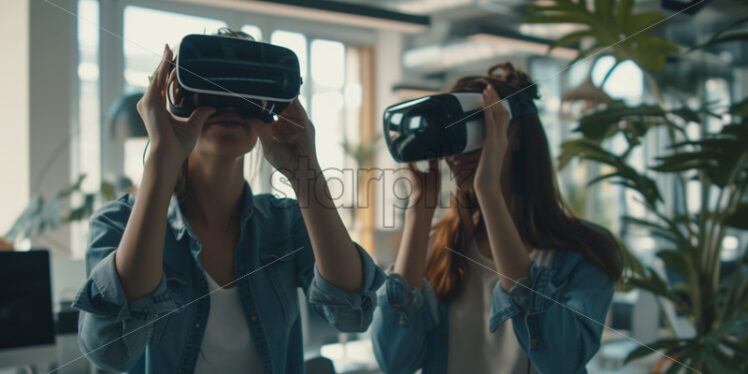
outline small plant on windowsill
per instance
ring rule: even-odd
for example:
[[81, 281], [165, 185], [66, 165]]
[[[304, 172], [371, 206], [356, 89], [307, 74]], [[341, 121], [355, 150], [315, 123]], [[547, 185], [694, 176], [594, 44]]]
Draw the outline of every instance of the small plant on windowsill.
[[[582, 137], [563, 143], [559, 164], [562, 168], [574, 159], [604, 165], [607, 172], [588, 183], [611, 182], [636, 192], [647, 213], [645, 217], [623, 217], [624, 224], [642, 228], [659, 241], [656, 255], [670, 274], [666, 275], [652, 264], [642, 264], [629, 254], [628, 270], [623, 281], [625, 286], [650, 292], [662, 303], [669, 303], [692, 328], [693, 333], [677, 333], [672, 313], [663, 315], [671, 336], [648, 344], [631, 352], [626, 361], [647, 356], [657, 350], [678, 361], [669, 365], [667, 372], [748, 373], [748, 250], [744, 250], [729, 264], [723, 261], [723, 240], [728, 232], [744, 235], [748, 228], [748, 101], [743, 99], [727, 107], [708, 102], [700, 92], [689, 93], [703, 103], [698, 108], [684, 104], [667, 105], [661, 92], [658, 72], [666, 68], [668, 57], [680, 53], [680, 47], [671, 41], [654, 36], [651, 32], [664, 17], [656, 12], [634, 12], [634, 0], [600, 0], [590, 1], [550, 0], [525, 8], [530, 14], [525, 23], [569, 23], [581, 26], [579, 30], [559, 38], [551, 47], [582, 44], [577, 60], [599, 53], [613, 56], [617, 61], [602, 81], [601, 87], [618, 64], [629, 59], [640, 67], [656, 102], [633, 107], [618, 101], [583, 116], [576, 130]], [[633, 166], [628, 157], [658, 131], [667, 140], [663, 155], [642, 171]], [[705, 43], [692, 48], [686, 54], [723, 43], [748, 40], [748, 34], [741, 28], [748, 23], [748, 18], [742, 18], [717, 33]], [[688, 201], [686, 183], [698, 183], [699, 201]], [[614, 137], [625, 138], [626, 147], [621, 151], [613, 151], [607, 141]], [[663, 195], [657, 181], [673, 182], [676, 193]], [[693, 137], [685, 127], [698, 126], [700, 137]], [[709, 122], [720, 122], [720, 130], [712, 132]], [[687, 207], [693, 203], [702, 208], [695, 212]]]
[[374, 161], [378, 151], [379, 141], [381, 138], [381, 134], [377, 134], [370, 143], [360, 142], [356, 144], [349, 142], [347, 139], [343, 141], [341, 145], [343, 150], [346, 155], [353, 159], [356, 165], [355, 176], [355, 186], [352, 187], [357, 189], [354, 194], [354, 200], [353, 205], [351, 208], [351, 226], [355, 228], [356, 222], [356, 212], [360, 196], [359, 195], [361, 188], [361, 170], [364, 170], [373, 166]]
[[[46, 198], [40, 195], [32, 197], [29, 204], [15, 221], [8, 232], [4, 236], [4, 242], [13, 243], [19, 240], [38, 238], [42, 238], [47, 232], [56, 230], [66, 224], [77, 221], [88, 219], [94, 211], [96, 204], [113, 200], [124, 192], [135, 193], [135, 188], [130, 179], [126, 177], [120, 177], [116, 183], [102, 182], [98, 191], [92, 192], [85, 192], [80, 188], [86, 176], [84, 174], [78, 176], [75, 182], [63, 188], [53, 196]], [[80, 195], [82, 203], [66, 208], [66, 202], [72, 202], [74, 195]]]

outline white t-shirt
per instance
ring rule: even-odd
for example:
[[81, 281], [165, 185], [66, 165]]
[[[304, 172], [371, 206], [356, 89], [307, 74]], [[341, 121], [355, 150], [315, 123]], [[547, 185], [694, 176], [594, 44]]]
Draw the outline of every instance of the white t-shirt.
[[[449, 310], [448, 374], [471, 373], [522, 374], [536, 373], [530, 366], [528, 358], [519, 345], [514, 333], [511, 318], [500, 324], [494, 333], [490, 332], [489, 325], [491, 310], [491, 300], [492, 292], [499, 279], [493, 260], [482, 254], [473, 240], [468, 246], [465, 255], [483, 265], [467, 260], [468, 264], [467, 281], [461, 294], [450, 303]], [[549, 266], [553, 253], [547, 250], [533, 250], [529, 256], [536, 264]]]
[[205, 272], [210, 292], [210, 311], [194, 373], [198, 374], [219, 373], [261, 373], [261, 363], [255, 348], [241, 304], [239, 297], [238, 287], [221, 288], [209, 274]]

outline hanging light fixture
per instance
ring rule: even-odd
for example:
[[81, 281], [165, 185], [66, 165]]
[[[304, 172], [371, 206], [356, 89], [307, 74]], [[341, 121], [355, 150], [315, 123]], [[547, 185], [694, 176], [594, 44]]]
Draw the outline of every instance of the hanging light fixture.
[[119, 142], [123, 142], [130, 138], [140, 138], [148, 136], [143, 120], [137, 110], [137, 103], [142, 97], [144, 93], [134, 93], [123, 97], [118, 100], [110, 107], [109, 116], [109, 124], [113, 139]]

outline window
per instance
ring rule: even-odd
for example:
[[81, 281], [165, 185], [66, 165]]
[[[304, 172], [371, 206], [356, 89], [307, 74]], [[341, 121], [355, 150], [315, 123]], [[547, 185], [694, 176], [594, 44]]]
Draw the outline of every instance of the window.
[[[620, 63], [610, 75], [602, 88], [611, 98], [624, 101], [629, 106], [636, 106], [642, 104], [644, 93], [644, 79], [642, 71], [634, 62], [628, 60]], [[615, 215], [612, 219], [617, 222], [621, 214], [626, 214], [635, 217], [644, 218], [647, 212], [646, 208], [640, 201], [640, 197], [635, 191], [617, 186], [610, 186], [611, 197], [623, 193], [623, 206], [619, 206], [614, 209]], [[592, 74], [592, 83], [599, 86], [604, 78], [615, 62], [615, 58], [611, 56], [604, 56], [597, 60], [593, 67]], [[629, 157], [629, 162], [638, 172], [642, 173], [646, 171], [645, 159], [649, 148], [645, 145], [633, 151]], [[619, 134], [608, 141], [610, 147], [616, 153], [622, 153], [627, 143], [623, 136]]]
[[[360, 63], [355, 57], [349, 60], [348, 55], [356, 55], [340, 41], [321, 39], [308, 39], [305, 34], [283, 30], [275, 30], [270, 37], [271, 43], [289, 48], [298, 55], [303, 83], [299, 100], [306, 109], [316, 128], [316, 146], [318, 158], [328, 180], [331, 193], [338, 206], [352, 207], [355, 194], [355, 171], [346, 169], [346, 155], [342, 149], [345, 138], [357, 142], [361, 100], [361, 87], [358, 76], [359, 70], [354, 67]], [[291, 187], [279, 173], [274, 173], [270, 179], [272, 192], [279, 196], [295, 196]], [[345, 218], [351, 214], [350, 209], [340, 211]]]
[[[300, 33], [281, 30], [273, 32], [271, 36], [271, 43], [291, 49], [297, 56], [299, 60], [301, 75], [305, 86], [306, 84], [308, 74], [307, 65], [307, 39], [305, 35]], [[302, 86], [302, 92], [299, 98], [302, 105], [307, 109], [307, 104], [304, 86]]]
[[[124, 11], [123, 33], [124, 45], [124, 93], [143, 92], [148, 84], [148, 76], [152, 74], [161, 59], [164, 45], [166, 42], [175, 51], [183, 36], [190, 34], [210, 34], [227, 25], [224, 21], [214, 19], [175, 13], [134, 6], [127, 6]], [[126, 141], [124, 145], [124, 174], [132, 180], [135, 185], [139, 185], [142, 176], [143, 164], [143, 155], [147, 141], [145, 138], [133, 138]]]
[[[716, 113], [723, 113], [730, 104], [730, 87], [727, 81], [722, 78], [709, 78], [705, 84], [705, 102], [711, 104]], [[714, 133], [718, 132], [722, 129], [723, 123], [723, 119], [719, 119], [711, 116], [707, 116], [707, 131]]]
[[342, 146], [345, 136], [346, 127], [343, 122], [343, 87], [345, 75], [345, 47], [342, 43], [334, 41], [316, 39], [311, 44], [311, 65], [312, 87], [311, 108], [312, 118], [318, 133], [323, 135], [317, 138], [317, 152], [320, 163], [323, 168], [337, 168], [341, 169], [345, 166], [341, 162], [345, 157]]
[[561, 104], [561, 75], [557, 73], [563, 68], [563, 65], [551, 59], [532, 59], [529, 66], [530, 74], [534, 81], [538, 83], [537, 87], [540, 95], [540, 100], [535, 101], [538, 107], [539, 115], [547, 136], [552, 159], [556, 161], [565, 133], [565, 128], [559, 115]]
[[87, 177], [83, 184], [83, 189], [89, 191], [98, 189], [100, 182], [99, 148], [100, 126], [99, 57], [99, 30], [97, 26], [98, 21], [99, 7], [98, 1], [92, 0], [80, 0], [78, 7], [78, 32], [79, 54], [78, 74], [79, 84], [79, 127], [78, 156], [79, 173], [85, 173]]
[[[643, 73], [637, 65], [629, 59], [620, 63], [611, 74], [602, 89], [613, 98], [623, 100], [628, 105], [632, 106], [641, 104], [644, 91]], [[615, 58], [611, 56], [604, 56], [597, 60], [594, 65], [592, 72], [592, 80], [594, 85], [599, 86], [603, 79], [615, 62]]]
[[[72, 157], [73, 173], [77, 175], [83, 174], [87, 175], [81, 187], [84, 192], [94, 192], [99, 190], [101, 182], [100, 157], [100, 131], [102, 123], [100, 111], [99, 46], [99, 3], [95, 0], [79, 0], [78, 5], [77, 32], [79, 60], [77, 72], [79, 85], [78, 93], [79, 97], [77, 136], [72, 136]], [[83, 221], [72, 223], [71, 242], [71, 257], [83, 257], [86, 246], [86, 234], [88, 230], [88, 222]], [[72, 203], [76, 205], [81, 203], [81, 196], [72, 195]]]
[[190, 34], [211, 34], [228, 24], [219, 20], [175, 13], [134, 6], [127, 6], [124, 11], [123, 33], [124, 45], [125, 92], [134, 92], [145, 89], [148, 84], [148, 77], [155, 69], [161, 58], [165, 42], [175, 51], [183, 36]]
[[242, 31], [248, 34], [253, 37], [256, 41], [262, 41], [262, 33], [261, 29], [257, 26], [253, 25], [246, 25], [242, 27], [241, 31]]

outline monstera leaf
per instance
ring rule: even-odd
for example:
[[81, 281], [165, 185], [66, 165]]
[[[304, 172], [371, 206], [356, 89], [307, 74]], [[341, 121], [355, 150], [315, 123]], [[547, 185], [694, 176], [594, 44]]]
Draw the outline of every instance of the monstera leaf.
[[559, 168], [565, 167], [571, 159], [577, 158], [600, 163], [607, 165], [613, 168], [614, 172], [606, 174], [594, 179], [588, 183], [589, 185], [600, 182], [607, 179], [613, 179], [615, 183], [623, 185], [633, 189], [641, 194], [649, 205], [653, 206], [663, 199], [655, 182], [650, 178], [645, 175], [640, 173], [634, 168], [627, 164], [624, 158], [605, 149], [596, 141], [589, 139], [583, 138], [563, 143], [561, 153], [559, 157]]
[[[555, 41], [550, 49], [575, 44], [583, 45], [576, 60], [597, 54], [613, 55], [616, 60], [600, 87], [620, 61], [631, 60], [642, 69], [656, 104], [629, 106], [622, 102], [614, 102], [581, 118], [575, 131], [581, 137], [563, 142], [558, 164], [561, 169], [575, 159], [599, 165], [604, 172], [588, 181], [588, 185], [605, 181], [623, 186], [640, 194], [647, 212], [643, 215], [621, 217], [626, 227], [639, 228], [656, 240], [655, 261], [660, 261], [663, 267], [641, 262], [629, 251], [622, 289], [638, 289], [653, 293], [659, 302], [671, 304], [682, 318], [693, 325], [696, 336], [684, 338], [675, 334], [630, 352], [626, 360], [634, 360], [658, 351], [674, 360], [664, 373], [677, 373], [689, 371], [707, 373], [747, 373], [748, 368], [748, 252], [742, 242], [738, 259], [725, 260], [724, 238], [729, 234], [741, 238], [748, 227], [748, 100], [740, 98], [728, 108], [703, 96], [704, 80], [712, 77], [713, 71], [704, 68], [705, 63], [697, 63], [684, 70], [681, 64], [662, 71], [668, 56], [680, 51], [678, 45], [652, 34], [664, 19], [658, 12], [634, 12], [634, 0], [544, 0], [526, 8], [531, 15], [523, 21], [530, 23], [566, 23], [581, 27]], [[748, 22], [748, 16], [740, 19], [716, 33], [696, 48], [707, 48], [723, 43], [748, 40], [744, 27]], [[696, 89], [678, 104], [663, 98], [659, 80], [669, 77], [679, 81], [689, 80]], [[645, 168], [633, 167], [628, 159], [634, 150], [654, 141], [667, 147], [645, 155], [648, 164]], [[611, 138], [623, 136], [628, 146], [623, 150], [611, 151]], [[665, 181], [668, 193], [663, 199], [656, 181]], [[669, 277], [657, 272], [662, 268], [678, 277]], [[693, 185], [698, 185], [698, 197], [691, 193]], [[667, 326], [674, 325], [666, 313]], [[670, 69], [687, 74], [673, 74]]]
[[634, 107], [629, 107], [620, 101], [609, 104], [603, 109], [591, 113], [580, 119], [579, 126], [574, 130], [583, 134], [585, 138], [601, 141], [621, 132], [628, 138], [635, 139], [644, 136], [649, 129], [669, 123], [665, 117], [666, 112], [657, 106], [645, 105]]
[[562, 36], [550, 46], [549, 51], [555, 48], [579, 43], [585, 38], [593, 41], [586, 47], [581, 49], [575, 61], [583, 59], [594, 54], [603, 54], [615, 56], [616, 62], [610, 72], [621, 62], [630, 59], [645, 70], [660, 71], [665, 67], [667, 56], [679, 51], [678, 45], [673, 42], [653, 35], [653, 33], [662, 23], [664, 16], [657, 12], [650, 11], [638, 13], [634, 12], [634, 0], [597, 0], [593, 2], [565, 0], [544, 1], [542, 5], [532, 5], [525, 8], [531, 15], [523, 19], [524, 23], [540, 23], [544, 24], [561, 23], [572, 23], [584, 28]]

